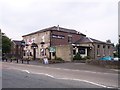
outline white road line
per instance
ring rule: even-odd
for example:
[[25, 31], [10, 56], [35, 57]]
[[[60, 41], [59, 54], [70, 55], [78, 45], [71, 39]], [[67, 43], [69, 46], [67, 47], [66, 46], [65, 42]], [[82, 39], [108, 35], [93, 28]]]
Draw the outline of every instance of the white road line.
[[117, 74], [115, 73], [108, 73], [98, 72], [92, 71], [82, 70], [74, 69], [76, 70], [71, 69], [59, 68], [48, 67], [40, 66], [41, 67], [47, 68], [60, 70], [73, 71], [79, 71], [91, 73], [104, 74]]
[[[34, 66], [34, 67], [43, 67], [43, 68], [49, 68], [49, 69], [66, 70], [66, 71], [82, 71], [82, 72], [97, 73], [97, 74], [114, 74], [115, 75], [116, 74], [117, 75], [117, 73], [103, 73], [103, 72], [88, 71], [88, 70], [78, 70], [78, 69], [75, 69], [75, 70], [74, 69], [66, 69], [66, 68], [56, 68], [56, 67], [48, 67], [48, 66], [35, 66], [35, 65], [28, 65], [28, 66]], [[19, 64], [19, 65], [23, 65], [23, 64]], [[10, 64], [13, 64], [13, 63], [10, 63]], [[114, 71], [116, 71], [114, 70]], [[17, 65], [18, 65], [18, 64]]]
[[20, 70], [28, 73], [31, 73], [27, 70]]
[[110, 87], [100, 84], [96, 83], [86, 80], [79, 79], [71, 78], [58, 78], [53, 76], [49, 74], [43, 73], [34, 73], [32, 74], [37, 74], [44, 75], [50, 77], [54, 79], [59, 79], [66, 80], [70, 80], [83, 82], [91, 84], [105, 88], [113, 88], [115, 87]]
[[119, 72], [120, 70], [116, 69], [110, 69], [117, 72]]

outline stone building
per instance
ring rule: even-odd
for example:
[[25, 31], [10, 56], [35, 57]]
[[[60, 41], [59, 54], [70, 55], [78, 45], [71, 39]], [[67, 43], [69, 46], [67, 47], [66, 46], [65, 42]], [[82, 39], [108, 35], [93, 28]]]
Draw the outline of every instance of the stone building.
[[[93, 58], [97, 59], [102, 56], [106, 55], [108, 55], [107, 52], [109, 51], [100, 52], [104, 49], [100, 47], [104, 47], [106, 51], [107, 50], [109, 50], [105, 47], [109, 46], [110, 50], [109, 48], [110, 52], [109, 55], [112, 55], [112, 48], [112, 44], [103, 43], [103, 42], [94, 39], [88, 38], [87, 39], [86, 35], [77, 31], [72, 29], [68, 29], [57, 26], [54, 26], [52, 27], [40, 30], [36, 32], [25, 35], [22, 36], [24, 41], [25, 41], [26, 46], [24, 48], [24, 56], [28, 56], [31, 55], [35, 58], [34, 59], [38, 58], [42, 58], [46, 56], [51, 59], [58, 57], [60, 57], [64, 60], [67, 61], [71, 61], [73, 58], [74, 54], [77, 54], [75, 53], [80, 52], [82, 56], [82, 57], [90, 55], [88, 56], [91, 56]], [[37, 47], [33, 47], [33, 44], [37, 45], [35, 46]], [[98, 47], [100, 50], [97, 51]], [[97, 54], [98, 52], [100, 55], [100, 56]], [[104, 52], [104, 55], [103, 54]], [[98, 56], [100, 57], [97, 57]]]
[[91, 38], [87, 37], [83, 37], [77, 41], [72, 45], [75, 47], [77, 47], [77, 51], [76, 49], [75, 53], [78, 52], [80, 53], [82, 57], [87, 56], [89, 56], [94, 59], [98, 59], [104, 56], [113, 56], [114, 44], [101, 41]]
[[11, 55], [15, 56], [16, 57], [21, 58], [22, 54], [22, 52], [21, 41], [17, 40], [12, 40], [11, 49]]

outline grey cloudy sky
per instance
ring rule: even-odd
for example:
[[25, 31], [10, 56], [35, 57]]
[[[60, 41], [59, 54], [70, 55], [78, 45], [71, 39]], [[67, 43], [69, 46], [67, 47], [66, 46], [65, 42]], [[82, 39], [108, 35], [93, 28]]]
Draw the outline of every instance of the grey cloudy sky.
[[97, 39], [103, 41], [107, 41], [105, 40], [110, 39], [113, 43], [117, 43], [118, 39], [118, 0], [1, 0], [0, 3], [0, 27], [4, 33], [13, 40], [20, 40], [22, 39], [22, 35], [28, 34], [32, 32], [37, 31], [41, 29], [48, 28], [48, 27], [60, 25], [60, 27], [74, 29], [81, 32], [85, 34], [89, 37]]

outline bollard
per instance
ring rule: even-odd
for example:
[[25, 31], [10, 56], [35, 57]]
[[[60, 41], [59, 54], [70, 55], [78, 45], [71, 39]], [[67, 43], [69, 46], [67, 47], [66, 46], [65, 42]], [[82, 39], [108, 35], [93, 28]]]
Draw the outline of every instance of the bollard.
[[27, 60], [27, 64], [29, 64], [29, 60]]
[[18, 64], [18, 59], [16, 59], [17, 61]]
[[10, 59], [10, 62], [12, 62], [12, 59]]
[[22, 62], [23, 64], [23, 60], [22, 58]]
[[4, 59], [1, 60], [4, 62]]
[[7, 63], [7, 59], [6, 57], [6, 61]]

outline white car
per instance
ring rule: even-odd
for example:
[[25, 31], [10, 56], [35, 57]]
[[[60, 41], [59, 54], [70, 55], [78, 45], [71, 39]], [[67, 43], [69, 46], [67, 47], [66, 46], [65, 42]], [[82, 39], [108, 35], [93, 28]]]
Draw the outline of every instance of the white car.
[[120, 59], [117, 57], [116, 57], [112, 60], [117, 61]]

